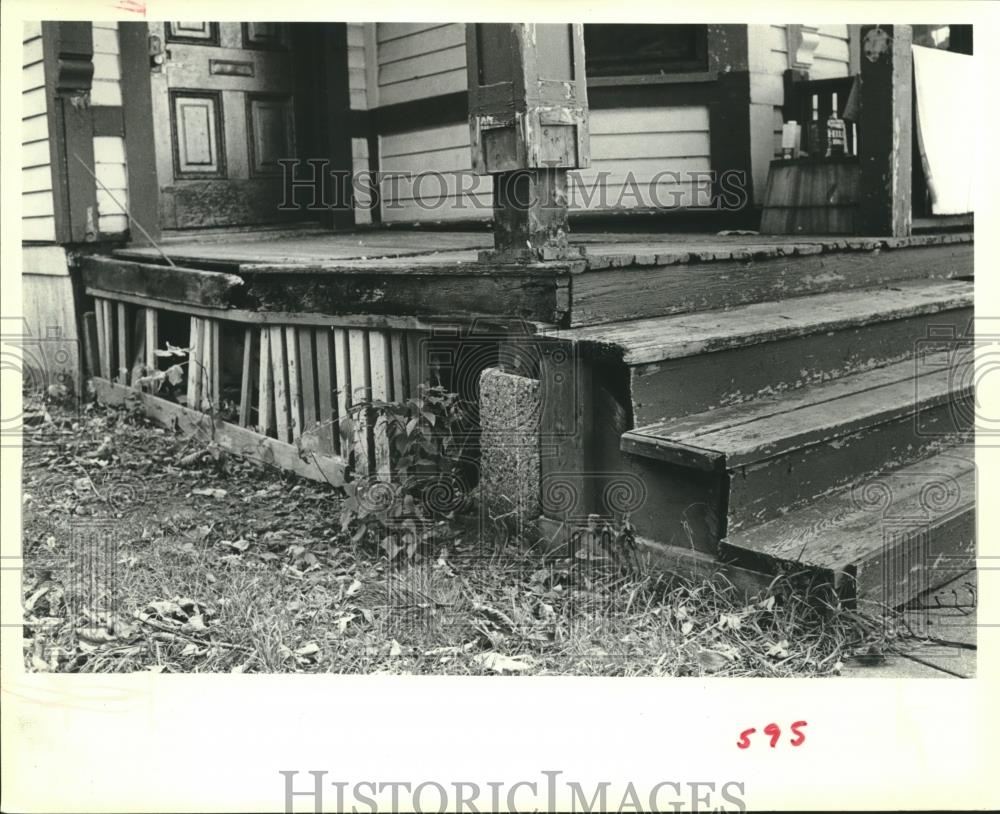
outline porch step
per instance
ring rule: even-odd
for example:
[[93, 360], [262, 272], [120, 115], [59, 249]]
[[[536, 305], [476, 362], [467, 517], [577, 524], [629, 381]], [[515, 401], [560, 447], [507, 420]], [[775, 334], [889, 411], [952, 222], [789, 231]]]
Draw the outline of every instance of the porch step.
[[547, 332], [549, 336], [574, 343], [581, 353], [601, 364], [626, 367], [634, 425], [643, 425], [704, 411], [906, 359], [917, 350], [946, 346], [963, 333], [972, 316], [973, 284], [967, 281], [924, 280], [903, 282], [885, 287], [834, 292], [773, 302], [758, 303], [727, 309]]
[[975, 566], [975, 476], [974, 449], [970, 444], [946, 448], [915, 463], [865, 479], [800, 509], [752, 528], [732, 533], [720, 542], [720, 556], [724, 561], [763, 573], [808, 569], [836, 585], [840, 598], [848, 603], [872, 601], [895, 607], [926, 591], [937, 588]]
[[[936, 352], [777, 395], [631, 430], [622, 435], [621, 448], [645, 473], [665, 465], [673, 482], [709, 479], [719, 483], [715, 516], [709, 518], [705, 535], [690, 544], [711, 550], [720, 535], [766, 522], [869, 473], [921, 457], [969, 429], [971, 387], [969, 379], [951, 368], [951, 352]], [[649, 535], [639, 522], [661, 525], [654, 494], [650, 512], [641, 508], [636, 526]]]

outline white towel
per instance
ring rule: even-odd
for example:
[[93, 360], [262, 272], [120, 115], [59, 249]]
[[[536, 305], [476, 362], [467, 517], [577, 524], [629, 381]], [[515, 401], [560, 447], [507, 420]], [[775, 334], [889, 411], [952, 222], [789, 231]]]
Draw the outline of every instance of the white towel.
[[918, 141], [931, 199], [933, 215], [967, 214], [973, 211], [973, 175], [975, 164], [975, 125], [974, 112], [978, 104], [973, 95], [976, 86], [973, 71], [973, 57], [920, 46], [912, 46], [916, 95], [916, 113]]

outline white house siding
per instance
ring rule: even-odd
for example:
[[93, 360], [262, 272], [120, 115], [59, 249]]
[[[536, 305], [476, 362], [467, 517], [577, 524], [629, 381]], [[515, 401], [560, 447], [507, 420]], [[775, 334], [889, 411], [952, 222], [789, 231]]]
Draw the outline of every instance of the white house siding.
[[41, 23], [29, 22], [24, 25], [23, 39], [21, 117], [22, 123], [22, 154], [21, 158], [22, 176], [22, 240], [27, 241], [55, 241], [55, 228], [52, 173], [47, 113]]

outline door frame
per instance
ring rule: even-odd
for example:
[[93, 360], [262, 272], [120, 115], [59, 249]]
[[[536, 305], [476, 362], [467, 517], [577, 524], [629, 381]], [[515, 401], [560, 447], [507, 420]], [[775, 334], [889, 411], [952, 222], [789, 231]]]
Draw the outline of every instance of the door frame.
[[[294, 117], [297, 137], [296, 151], [299, 158], [325, 158], [332, 171], [348, 172], [352, 169], [347, 52], [347, 23], [331, 23], [300, 25], [290, 25], [295, 57], [293, 68]], [[122, 66], [121, 84], [130, 214], [130, 245], [145, 245], [160, 238], [163, 232], [159, 212], [159, 181], [156, 168], [156, 145], [153, 127], [152, 92], [150, 80], [149, 27], [146, 22], [120, 21], [119, 26], [119, 44]], [[339, 210], [322, 210], [313, 219], [330, 228], [353, 226], [353, 205]], [[140, 224], [148, 236], [132, 225], [132, 221]]]

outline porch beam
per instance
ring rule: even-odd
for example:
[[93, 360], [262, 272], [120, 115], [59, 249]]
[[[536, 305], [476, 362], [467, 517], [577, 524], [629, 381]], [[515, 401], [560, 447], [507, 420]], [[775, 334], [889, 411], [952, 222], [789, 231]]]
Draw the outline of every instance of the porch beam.
[[494, 201], [494, 251], [483, 258], [494, 262], [527, 262], [568, 258], [581, 253], [568, 244], [568, 170], [589, 166], [588, 117], [582, 24], [490, 24], [467, 25], [467, 60], [469, 75], [469, 117], [474, 171], [493, 177]]
[[912, 197], [911, 192], [913, 95], [912, 30], [910, 25], [861, 25], [859, 147], [860, 179], [859, 234], [904, 237], [912, 232]]

